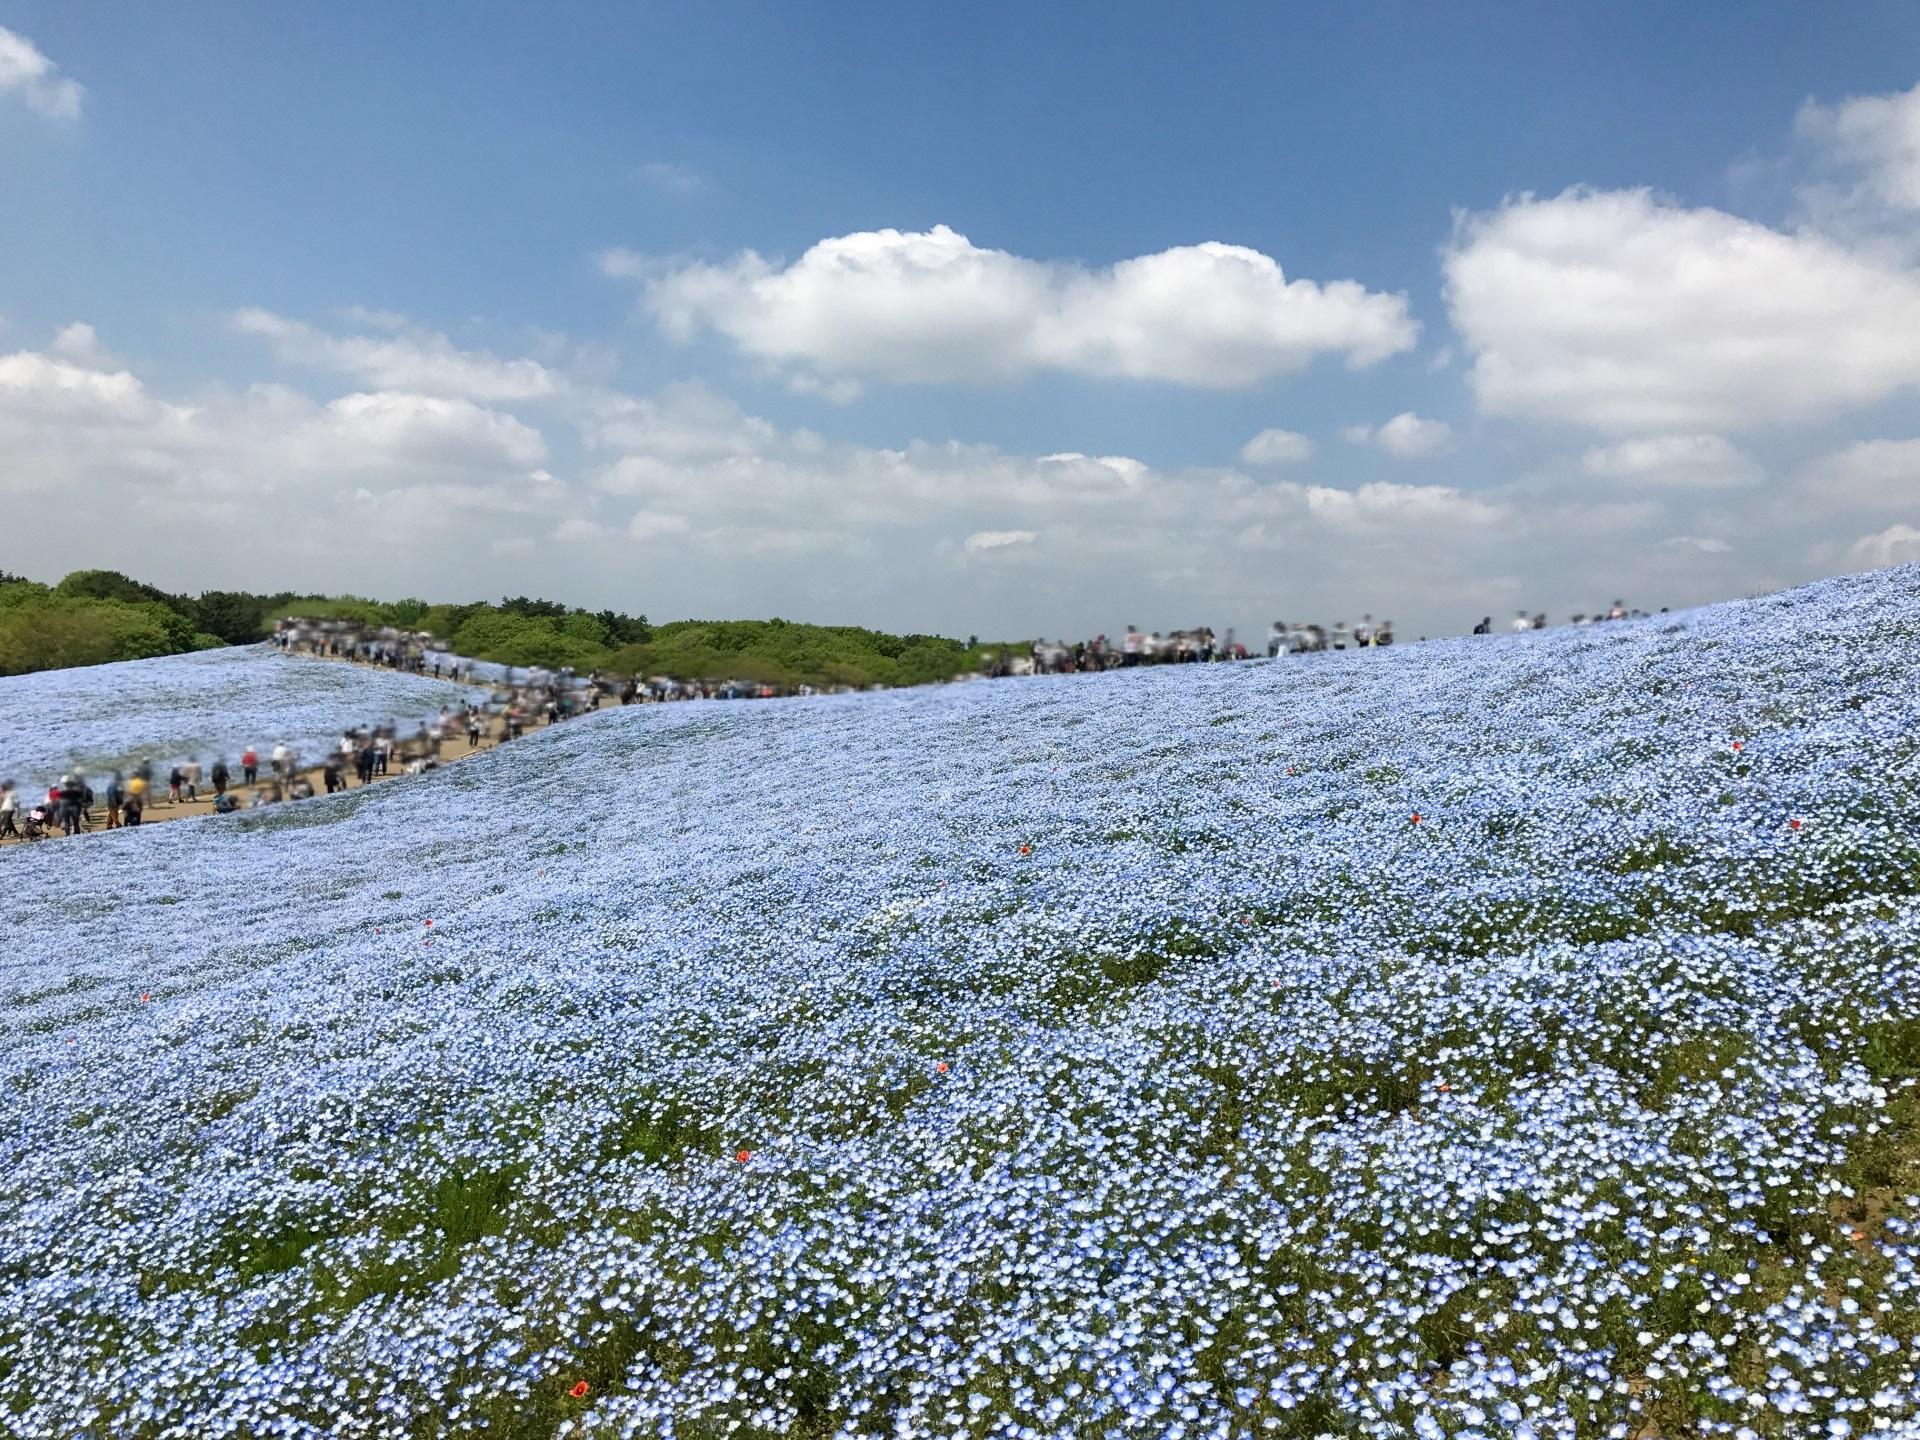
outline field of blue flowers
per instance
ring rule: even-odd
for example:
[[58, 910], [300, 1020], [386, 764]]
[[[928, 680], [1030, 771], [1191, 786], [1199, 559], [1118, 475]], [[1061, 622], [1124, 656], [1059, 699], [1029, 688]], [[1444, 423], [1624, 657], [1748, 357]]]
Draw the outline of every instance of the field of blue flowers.
[[263, 756], [283, 739], [302, 756], [316, 757], [351, 726], [397, 720], [403, 727], [465, 701], [468, 688], [405, 673], [285, 656], [262, 644], [0, 678], [0, 777], [15, 778], [28, 792], [78, 765], [96, 777], [149, 760], [159, 769], [193, 757], [208, 765], [223, 754], [232, 764], [249, 744]]
[[0, 1431], [25, 1437], [1206, 1436], [1628, 1437], [1913, 1435], [1920, 1426], [1920, 1176], [1920, 572], [1912, 567], [1656, 620], [1368, 652], [743, 705], [689, 704], [602, 711], [446, 768], [346, 796], [0, 853]]

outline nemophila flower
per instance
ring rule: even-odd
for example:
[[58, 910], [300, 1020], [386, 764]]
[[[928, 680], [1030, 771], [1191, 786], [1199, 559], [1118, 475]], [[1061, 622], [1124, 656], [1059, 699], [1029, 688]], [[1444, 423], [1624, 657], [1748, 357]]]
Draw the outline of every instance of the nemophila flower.
[[205, 763], [223, 752], [232, 760], [249, 745], [264, 746], [282, 740], [303, 756], [318, 756], [339, 739], [343, 725], [394, 721], [405, 726], [463, 704], [477, 691], [426, 677], [279, 654], [264, 644], [0, 678], [0, 751], [9, 775], [48, 782], [77, 765], [96, 777], [151, 761], [157, 771], [196, 756]]
[[[1902, 771], [1872, 760], [1915, 734], [1920, 686], [1854, 710], [1824, 700], [1920, 664], [1920, 571], [1826, 582], [1790, 597], [1531, 638], [1523, 651], [1449, 642], [1276, 665], [1194, 667], [783, 702], [604, 711], [344, 806], [303, 801], [315, 823], [245, 832], [192, 822], [0, 854], [7, 917], [66, 917], [112, 940], [75, 955], [17, 919], [0, 945], [0, 1354], [10, 1435], [352, 1433], [379, 1440], [553, 1429], [556, 1403], [608, 1436], [692, 1432], [1219, 1436], [1279, 1431], [1558, 1437], [1643, 1424], [1713, 1436], [1818, 1434], [1831, 1419], [1901, 1435], [1919, 1422], [1920, 1262], [1903, 1182], [1873, 1196], [1886, 1225], [1853, 1219], [1913, 1103], [1899, 1040], [1920, 1002], [1920, 907]], [[1724, 698], [1747, 675], [1768, 685], [1766, 785], [1698, 762], [1726, 742]], [[409, 907], [459, 931], [446, 956], [417, 957], [364, 924], [401, 874]], [[709, 1163], [726, 1135], [779, 1137], [751, 1183]], [[1410, 844], [1404, 793], [1447, 810], [1445, 844]], [[147, 1023], [110, 1001], [159, 975], [170, 1004]], [[1819, 812], [1819, 847], [1770, 844], [1766, 825]], [[949, 1051], [968, 1055], [967, 1085], [913, 1083]], [[1033, 865], [999, 866], [1008, 833], [1026, 836]], [[1053, 758], [1075, 782], [1032, 786], [1032, 763]], [[602, 805], [591, 776], [653, 801]], [[566, 842], [567, 872], [524, 862]], [[1281, 714], [1294, 762], [1270, 754]]]

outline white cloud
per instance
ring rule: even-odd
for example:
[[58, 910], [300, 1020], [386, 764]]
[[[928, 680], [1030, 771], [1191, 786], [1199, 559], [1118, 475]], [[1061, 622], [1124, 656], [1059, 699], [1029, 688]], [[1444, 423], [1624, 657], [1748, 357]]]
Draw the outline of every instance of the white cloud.
[[594, 396], [585, 409], [582, 430], [589, 444], [599, 448], [626, 450], [641, 458], [679, 462], [707, 460], [758, 453], [771, 443], [777, 432], [768, 422], [745, 414], [734, 402], [700, 384], [672, 385], [649, 399], [608, 392]]
[[636, 167], [635, 176], [644, 183], [664, 193], [676, 196], [689, 196], [705, 188], [704, 178], [686, 167], [673, 162], [655, 160], [646, 162]]
[[980, 247], [943, 225], [928, 232], [862, 232], [822, 240], [784, 269], [750, 250], [723, 264], [690, 263], [660, 268], [626, 251], [603, 255], [606, 273], [643, 279], [645, 306], [669, 334], [683, 339], [710, 328], [752, 355], [823, 378], [873, 378], [903, 382], [992, 382], [1048, 371], [1162, 381], [1205, 387], [1238, 387], [1302, 369], [1319, 355], [1338, 354], [1357, 369], [1413, 347], [1418, 331], [1404, 296], [1373, 292], [1352, 281], [1287, 280], [1277, 262], [1252, 249], [1217, 243], [1180, 247], [1095, 269], [1071, 262], [1042, 262]]
[[1700, 489], [1723, 489], [1748, 485], [1761, 478], [1760, 466], [1720, 436], [1703, 434], [1658, 436], [1628, 440], [1608, 446], [1589, 448], [1582, 457], [1581, 465], [1586, 474], [1602, 478], [1619, 479], [1646, 486]]
[[546, 460], [547, 448], [540, 432], [513, 416], [478, 406], [464, 399], [389, 392], [349, 394], [328, 404], [312, 422], [289, 437], [290, 445], [312, 444], [315, 458], [336, 465], [400, 462], [532, 470]]
[[1491, 213], [1463, 218], [1444, 260], [1449, 313], [1474, 358], [1470, 379], [1480, 405], [1490, 413], [1583, 424], [1603, 431], [1672, 433], [1753, 428], [1822, 419], [1869, 404], [1920, 381], [1920, 279], [1812, 233], [1785, 234], [1717, 210], [1664, 204], [1647, 191], [1571, 190], [1551, 199], [1520, 198]]
[[[1495, 601], [1561, 613], [1622, 592], [1650, 605], [1694, 603], [1758, 575], [1901, 553], [1904, 530], [1856, 541], [1861, 532], [1912, 515], [1878, 513], [1868, 525], [1843, 506], [1746, 504], [1705, 512], [1697, 492], [1649, 485], [1624, 501], [1521, 485], [1475, 490], [1420, 484], [1319, 485], [1232, 469], [1155, 466], [1125, 455], [1023, 454], [954, 440], [873, 446], [775, 426], [700, 385], [629, 397], [580, 387], [562, 412], [581, 427], [586, 473], [549, 459], [547, 437], [520, 417], [461, 396], [365, 389], [327, 401], [277, 383], [168, 396], [111, 356], [96, 335], [75, 325], [44, 349], [0, 356], [0, 566], [42, 576], [104, 562], [171, 586], [316, 587], [451, 597], [506, 589], [665, 614], [766, 615], [987, 635], [1112, 633], [1121, 622], [1262, 625], [1274, 614], [1328, 620], [1366, 608], [1401, 620], [1404, 634], [1463, 628]], [[1879, 463], [1863, 470], [1883, 486], [1900, 471]], [[1019, 584], [981, 584], [991, 565]], [[1734, 554], [1741, 571], [1703, 560]]]
[[691, 528], [685, 515], [642, 509], [635, 512], [629, 523], [629, 534], [635, 541], [643, 541], [686, 533]]
[[15, 95], [35, 112], [52, 119], [73, 120], [79, 116], [85, 88], [73, 79], [58, 75], [58, 66], [47, 57], [28, 39], [11, 30], [0, 26], [0, 97]]
[[[567, 510], [577, 499], [535, 479], [547, 449], [540, 433], [517, 418], [458, 399], [393, 392], [360, 392], [322, 404], [280, 385], [257, 385], [238, 393], [210, 388], [187, 403], [163, 399], [109, 355], [87, 325], [65, 327], [49, 349], [0, 355], [0, 505], [12, 522], [41, 534], [74, 530], [80, 553], [64, 554], [42, 543], [31, 560], [72, 569], [100, 542], [139, 535], [138, 560], [175, 558], [174, 583], [203, 583], [202, 568], [235, 557], [254, 565], [258, 583], [273, 584], [289, 564], [311, 564], [331, 556], [328, 570], [365, 564], [394, 544], [455, 543], [529, 515]], [[208, 552], [209, 527], [229, 527], [234, 544]]]
[[1386, 482], [1372, 482], [1351, 490], [1322, 486], [1302, 487], [1301, 493], [1310, 515], [1346, 527], [1409, 524], [1487, 528], [1516, 517], [1513, 508], [1504, 501], [1475, 496], [1454, 487], [1405, 485]]
[[1920, 439], [1860, 441], [1809, 463], [1798, 476], [1798, 490], [1822, 504], [1860, 510], [1920, 508]]
[[141, 382], [125, 369], [103, 369], [51, 350], [45, 353], [26, 351], [0, 356], [0, 394], [11, 417], [34, 416], [50, 419], [107, 420], [148, 425], [164, 418], [185, 419], [191, 412], [173, 410], [149, 398]]
[[1246, 464], [1256, 466], [1276, 466], [1302, 462], [1314, 453], [1313, 441], [1303, 434], [1279, 428], [1269, 428], [1258, 433], [1240, 448], [1239, 457]]
[[789, 375], [786, 386], [792, 393], [822, 398], [834, 404], [848, 404], [859, 398], [865, 391], [861, 382], [850, 377], [825, 378], [803, 370]]
[[1402, 412], [1379, 426], [1353, 425], [1342, 427], [1341, 433], [1350, 443], [1372, 445], [1399, 459], [1419, 458], [1437, 453], [1451, 446], [1454, 436], [1453, 428], [1443, 421], [1422, 418], [1411, 412]]
[[1660, 542], [1665, 547], [1690, 549], [1706, 554], [1729, 554], [1733, 548], [1729, 542], [1715, 537], [1701, 537], [1690, 535], [1679, 535]]
[[1849, 554], [1855, 561], [1870, 568], [1884, 568], [1906, 563], [1920, 562], [1920, 527], [1903, 523], [1897, 523], [1878, 533], [1863, 537], [1851, 546]]
[[1818, 146], [1831, 165], [1854, 174], [1880, 204], [1903, 210], [1920, 209], [1920, 84], [1905, 92], [1853, 97], [1830, 106], [1807, 100], [1796, 115], [1796, 134]]
[[1000, 530], [996, 531], [977, 531], [966, 537], [963, 547], [969, 554], [979, 554], [1032, 544], [1036, 539], [1036, 532], [1025, 530]]
[[[486, 351], [461, 350], [445, 335], [411, 329], [378, 335], [336, 336], [256, 307], [235, 313], [234, 328], [270, 340], [281, 359], [290, 363], [342, 373], [379, 388], [461, 397], [486, 403], [522, 401], [556, 396], [565, 387], [563, 378], [541, 363], [527, 358], [502, 359]], [[392, 332], [405, 319], [386, 312], [360, 312], [361, 321]]]

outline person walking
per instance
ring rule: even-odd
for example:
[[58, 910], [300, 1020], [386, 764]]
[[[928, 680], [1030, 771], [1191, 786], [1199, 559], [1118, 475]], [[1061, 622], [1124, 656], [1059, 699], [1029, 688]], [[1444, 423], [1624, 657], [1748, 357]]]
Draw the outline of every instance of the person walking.
[[122, 808], [125, 796], [125, 784], [121, 772], [115, 770], [107, 785], [105, 796], [107, 819], [106, 826], [109, 830], [120, 827]]
[[197, 802], [199, 790], [203, 774], [202, 768], [196, 757], [190, 756], [187, 761], [181, 768], [183, 782], [186, 799], [190, 802]]
[[59, 787], [59, 817], [64, 835], [71, 836], [77, 834], [81, 827], [81, 815], [84, 786], [75, 774], [61, 776]]
[[275, 745], [270, 755], [272, 768], [276, 779], [284, 785], [291, 779], [291, 768], [292, 752], [284, 740]]
[[257, 783], [258, 767], [258, 754], [250, 745], [243, 753], [241, 759], [243, 777], [245, 785], [252, 786]]
[[1472, 634], [1476, 636], [1491, 635], [1491, 616], [1483, 617], [1483, 620], [1473, 627]]
[[210, 769], [210, 779], [216, 795], [216, 800], [225, 795], [230, 781], [230, 772], [224, 757], [218, 757]]
[[0, 781], [0, 838], [12, 837], [21, 838], [17, 820], [19, 808], [18, 796], [14, 780]]
[[1287, 650], [1288, 630], [1286, 623], [1276, 619], [1269, 627], [1267, 642], [1267, 658], [1277, 658]]

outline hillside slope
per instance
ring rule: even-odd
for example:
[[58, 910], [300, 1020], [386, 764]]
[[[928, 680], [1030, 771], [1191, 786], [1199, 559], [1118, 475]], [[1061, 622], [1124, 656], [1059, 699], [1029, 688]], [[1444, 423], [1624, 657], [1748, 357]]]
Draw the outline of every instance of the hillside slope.
[[22, 1436], [261, 1432], [320, 1436], [710, 1434], [1396, 1434], [1821, 1433], [1916, 1419], [1912, 1169], [1920, 1056], [1920, 573], [1911, 567], [1656, 621], [1338, 655], [795, 701], [601, 712], [441, 771], [328, 801], [0, 855], [0, 1391]]
[[77, 764], [97, 778], [149, 758], [158, 768], [195, 756], [208, 765], [221, 754], [234, 763], [249, 744], [263, 754], [283, 739], [301, 755], [316, 756], [350, 726], [396, 720], [404, 726], [462, 703], [472, 690], [421, 676], [280, 654], [263, 643], [0, 678], [0, 776], [17, 779], [31, 792]]

